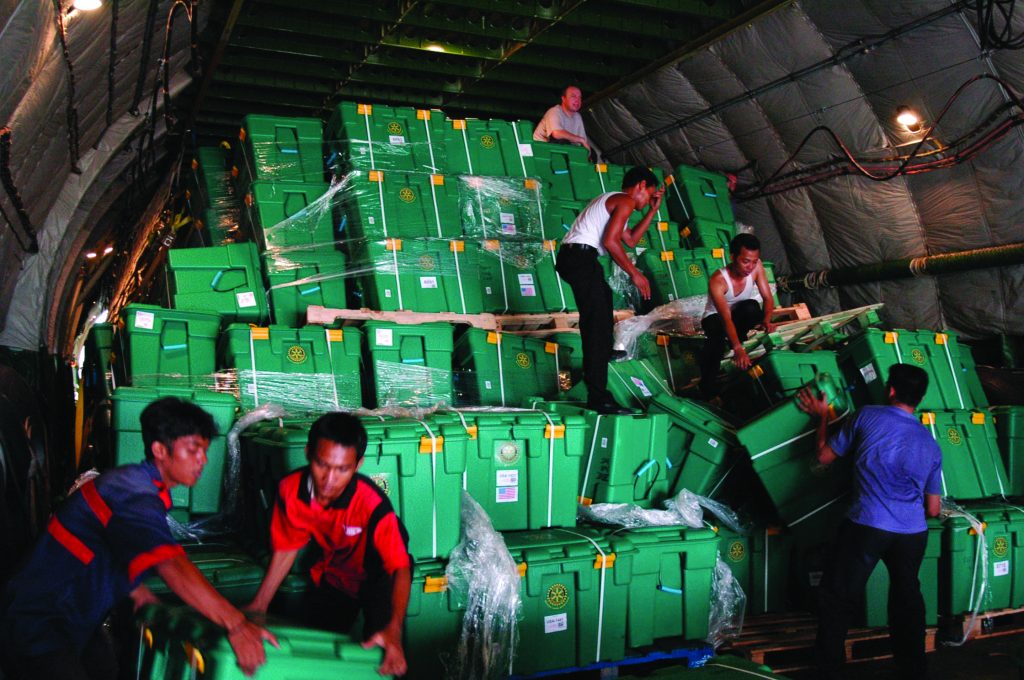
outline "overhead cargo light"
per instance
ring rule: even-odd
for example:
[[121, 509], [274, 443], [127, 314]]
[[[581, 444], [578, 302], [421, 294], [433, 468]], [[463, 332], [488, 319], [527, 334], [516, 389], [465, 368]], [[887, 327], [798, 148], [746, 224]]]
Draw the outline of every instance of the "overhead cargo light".
[[114, 250], [113, 246], [108, 246], [104, 249], [103, 254], [106, 255], [110, 254]]
[[424, 46], [424, 49], [429, 51], [445, 53], [446, 49], [441, 45], [433, 43], [429, 43]]
[[87, 259], [94, 259], [98, 256], [96, 252], [88, 252], [84, 254]]
[[74, 0], [72, 5], [74, 9], [85, 11], [90, 11], [98, 9], [102, 6], [102, 0]]
[[904, 105], [899, 105], [896, 110], [896, 121], [902, 125], [910, 132], [919, 132], [923, 126], [923, 122], [918, 114], [908, 106]]

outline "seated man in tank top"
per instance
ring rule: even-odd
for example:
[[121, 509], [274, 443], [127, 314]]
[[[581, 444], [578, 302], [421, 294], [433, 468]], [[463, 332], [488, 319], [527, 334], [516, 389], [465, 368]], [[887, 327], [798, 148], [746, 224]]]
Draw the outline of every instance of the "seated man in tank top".
[[709, 282], [709, 293], [702, 321], [706, 341], [700, 356], [700, 390], [705, 399], [710, 400], [717, 396], [720, 362], [728, 347], [734, 351], [732, 362], [742, 370], [750, 369], [751, 361], [742, 344], [751, 329], [760, 328], [770, 332], [775, 329], [771, 320], [774, 307], [772, 295], [760, 258], [760, 242], [750, 233], [740, 233], [730, 241], [730, 263], [713, 274]]
[[[625, 174], [621, 192], [608, 192], [595, 197], [578, 216], [560, 246], [555, 269], [572, 289], [580, 315], [579, 325], [583, 355], [583, 372], [588, 394], [587, 407], [603, 414], [624, 414], [632, 412], [618, 405], [607, 388], [609, 362], [612, 357], [613, 339], [613, 312], [612, 291], [605, 279], [599, 256], [607, 253], [617, 265], [626, 271], [644, 299], [650, 299], [650, 284], [625, 253], [623, 243], [634, 248], [643, 237], [660, 205], [663, 193], [654, 174], [645, 167], [634, 167]], [[627, 227], [630, 214], [649, 206], [648, 211], [634, 227]]]

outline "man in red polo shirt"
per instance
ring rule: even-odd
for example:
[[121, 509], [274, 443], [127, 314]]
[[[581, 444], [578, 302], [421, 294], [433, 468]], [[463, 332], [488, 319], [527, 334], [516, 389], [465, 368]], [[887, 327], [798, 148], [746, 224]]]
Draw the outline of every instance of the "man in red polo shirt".
[[407, 531], [395, 514], [387, 497], [371, 479], [357, 473], [362, 463], [368, 434], [357, 418], [345, 413], [330, 413], [320, 417], [310, 428], [306, 449], [309, 465], [288, 475], [280, 483], [271, 526], [272, 559], [257, 594], [247, 610], [257, 613], [265, 613], [276, 591], [292, 567], [300, 550], [313, 538], [323, 550], [322, 558], [310, 569], [313, 583], [307, 611], [314, 625], [346, 633], [361, 609], [365, 617], [364, 647], [381, 646], [385, 657], [378, 671], [383, 675], [405, 675], [407, 666], [402, 645], [402, 629], [410, 593], [411, 573]]

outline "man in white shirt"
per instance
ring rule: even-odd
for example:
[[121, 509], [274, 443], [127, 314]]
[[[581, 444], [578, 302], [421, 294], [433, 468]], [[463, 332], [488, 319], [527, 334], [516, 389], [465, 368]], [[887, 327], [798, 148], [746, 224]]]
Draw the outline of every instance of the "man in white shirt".
[[[579, 327], [582, 345], [584, 381], [587, 387], [589, 408], [603, 414], [613, 415], [632, 413], [615, 402], [607, 387], [609, 362], [612, 357], [613, 341], [613, 311], [612, 292], [605, 278], [599, 257], [606, 254], [627, 273], [643, 298], [650, 299], [650, 283], [625, 253], [623, 243], [633, 249], [643, 237], [660, 206], [664, 189], [658, 187], [658, 179], [648, 168], [634, 167], [625, 174], [621, 192], [606, 192], [593, 199], [579, 215], [563, 240], [557, 256], [556, 271], [571, 287], [579, 312]], [[647, 211], [636, 225], [629, 227], [628, 222], [632, 213], [647, 207]]]
[[579, 112], [582, 104], [582, 94], [578, 87], [570, 85], [563, 91], [560, 104], [550, 107], [534, 130], [533, 141], [544, 142], [557, 142], [568, 143], [583, 146], [593, 158], [596, 154], [586, 134], [583, 119]]

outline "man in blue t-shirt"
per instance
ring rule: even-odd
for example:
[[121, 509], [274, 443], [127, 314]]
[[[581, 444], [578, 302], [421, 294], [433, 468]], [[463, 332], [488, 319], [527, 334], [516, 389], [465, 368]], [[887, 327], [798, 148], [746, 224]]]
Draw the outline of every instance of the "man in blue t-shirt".
[[927, 541], [927, 518], [939, 515], [942, 489], [941, 452], [933, 438], [913, 414], [928, 388], [928, 373], [905, 363], [891, 366], [887, 386], [888, 406], [865, 406], [833, 436], [828, 439], [828, 399], [805, 388], [799, 394], [801, 410], [820, 418], [817, 434], [817, 458], [825, 466], [852, 454], [854, 470], [853, 500], [839, 534], [834, 556], [821, 581], [819, 619], [816, 649], [820, 678], [841, 678], [845, 653], [844, 644], [850, 621], [862, 601], [866, 583], [880, 559], [886, 566], [890, 576], [889, 621], [895, 658], [901, 677], [926, 678], [925, 639], [925, 611], [918, 576]]

